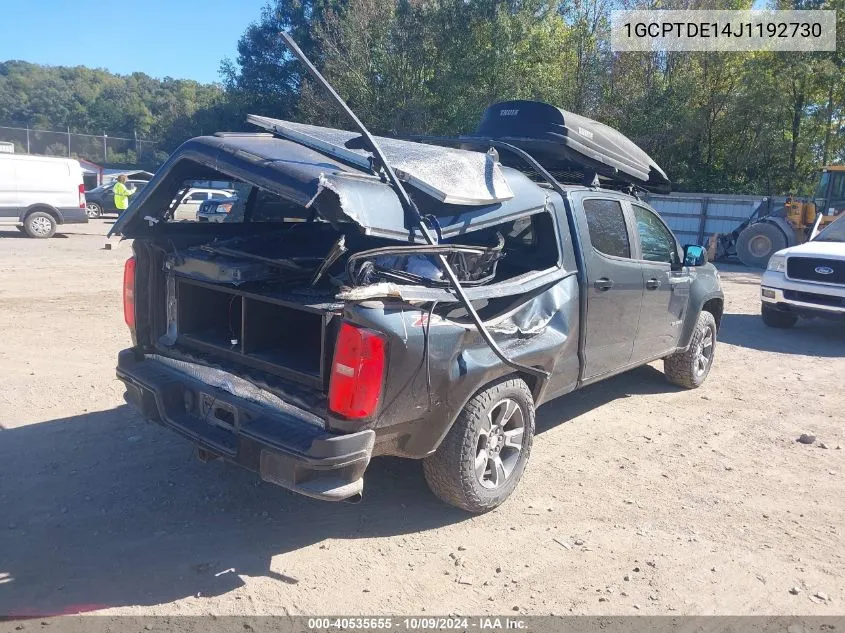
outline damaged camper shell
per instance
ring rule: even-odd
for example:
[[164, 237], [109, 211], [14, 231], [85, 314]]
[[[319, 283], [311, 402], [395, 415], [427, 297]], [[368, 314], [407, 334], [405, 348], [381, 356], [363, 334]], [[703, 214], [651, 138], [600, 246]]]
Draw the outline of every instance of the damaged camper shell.
[[[124, 279], [124, 313], [134, 344], [119, 354], [117, 376], [126, 384], [126, 398], [148, 418], [191, 438], [204, 459], [224, 458], [258, 472], [262, 479], [319, 499], [359, 499], [367, 464], [377, 454], [423, 459], [427, 483], [441, 499], [475, 513], [491, 509], [506, 499], [517, 485], [529, 456], [538, 404], [642, 364], [663, 358], [668, 379], [689, 388], [702, 384], [710, 369], [723, 302], [718, 276], [697, 246], [682, 247], [656, 213], [638, 199], [616, 190], [561, 183], [505, 145], [463, 139], [464, 149], [392, 139], [377, 140], [423, 220], [439, 239], [428, 245], [358, 134], [260, 117], [249, 118], [266, 132], [220, 134], [188, 140], [169, 159], [112, 230], [135, 241]], [[181, 191], [197, 180], [236, 181], [239, 193], [225, 222], [175, 222], [172, 213]], [[442, 270], [443, 255], [489, 335], [508, 358], [533, 371], [517, 372], [494, 353]], [[556, 168], [562, 166], [528, 143], [522, 123], [510, 131], [501, 123], [479, 129], [519, 144]], [[660, 169], [646, 160], [628, 160], [624, 179], [659, 180]], [[573, 141], [567, 141], [566, 157], [573, 167]], [[524, 110], [506, 103], [492, 108]]]

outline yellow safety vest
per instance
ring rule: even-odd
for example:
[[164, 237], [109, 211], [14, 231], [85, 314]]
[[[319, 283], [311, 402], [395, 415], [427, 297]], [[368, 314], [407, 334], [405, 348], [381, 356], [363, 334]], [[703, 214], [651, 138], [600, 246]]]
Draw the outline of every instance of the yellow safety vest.
[[128, 208], [129, 204], [128, 199], [131, 193], [123, 183], [117, 182], [113, 188], [115, 208], [119, 210], [124, 210]]

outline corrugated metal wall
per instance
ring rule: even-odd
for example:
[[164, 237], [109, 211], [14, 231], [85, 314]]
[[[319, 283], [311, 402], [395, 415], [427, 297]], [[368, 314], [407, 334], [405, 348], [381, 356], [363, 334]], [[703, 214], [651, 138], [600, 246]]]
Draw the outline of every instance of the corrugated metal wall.
[[657, 210], [682, 243], [690, 243], [705, 244], [711, 235], [718, 233], [731, 233], [757, 209], [764, 214], [768, 208], [776, 209], [785, 205], [786, 197], [776, 197], [768, 198], [761, 196], [733, 195], [694, 193], [680, 193], [665, 195], [645, 194], [640, 197]]

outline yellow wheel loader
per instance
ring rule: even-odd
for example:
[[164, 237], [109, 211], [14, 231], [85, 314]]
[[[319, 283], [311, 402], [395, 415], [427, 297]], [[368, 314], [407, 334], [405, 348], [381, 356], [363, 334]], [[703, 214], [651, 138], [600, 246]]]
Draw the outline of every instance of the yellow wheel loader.
[[784, 206], [765, 215], [754, 214], [731, 234], [723, 236], [715, 236], [714, 248], [724, 254], [730, 253], [735, 243], [735, 254], [744, 265], [755, 267], [765, 267], [771, 255], [781, 249], [807, 241], [817, 221], [819, 229], [828, 224], [845, 211], [845, 165], [824, 166], [817, 188], [811, 200], [803, 200], [790, 195]]

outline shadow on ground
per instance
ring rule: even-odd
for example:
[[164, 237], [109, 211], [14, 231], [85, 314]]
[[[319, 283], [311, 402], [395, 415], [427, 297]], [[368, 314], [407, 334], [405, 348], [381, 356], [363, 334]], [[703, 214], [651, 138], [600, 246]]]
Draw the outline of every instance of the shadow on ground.
[[723, 315], [719, 335], [720, 342], [763, 351], [822, 357], [845, 357], [845, 330], [842, 323], [821, 319], [800, 319], [792, 329], [777, 329], [766, 327], [759, 314], [728, 314]]
[[[213, 596], [226, 593], [243, 584], [238, 575], [271, 577], [283, 583], [297, 583], [299, 579], [270, 569], [272, 557], [329, 539], [352, 539], [398, 535], [429, 530], [468, 519], [468, 514], [440, 503], [427, 491], [419, 462], [388, 458], [376, 458], [367, 471], [364, 501], [358, 505], [325, 503], [308, 499], [259, 481], [257, 475], [220, 461], [204, 465], [195, 459], [190, 444], [170, 431], [142, 421], [128, 406], [0, 431], [0, 613], [22, 615], [72, 613], [116, 606], [161, 604], [194, 595]], [[655, 368], [643, 367], [546, 405], [538, 413], [537, 429], [539, 433], [619, 397], [675, 390]]]
[[[0, 230], [0, 239], [5, 238], [12, 238], [31, 239], [27, 235], [20, 231], [16, 229], [10, 230]], [[51, 239], [57, 238], [61, 239], [68, 238], [70, 234], [61, 233], [57, 233], [53, 235]]]
[[613, 401], [637, 395], [672, 393], [683, 389], [668, 382], [663, 372], [651, 366], [643, 366], [612, 378], [594, 384], [549, 402], [538, 409], [536, 420], [536, 433], [542, 433], [556, 426]]
[[323, 503], [305, 498], [259, 481], [257, 475], [221, 462], [202, 464], [194, 458], [190, 444], [167, 430], [141, 421], [128, 407], [0, 431], [0, 614], [34, 615], [81, 612], [110, 606], [162, 604], [200, 593], [204, 596], [221, 595], [243, 584], [237, 575], [268, 576], [289, 584], [299, 580], [270, 570], [271, 557], [328, 539], [352, 539], [418, 532], [465, 520], [469, 515], [439, 503], [426, 490], [419, 462], [390, 459], [375, 459], [368, 472], [365, 499], [360, 505]]

